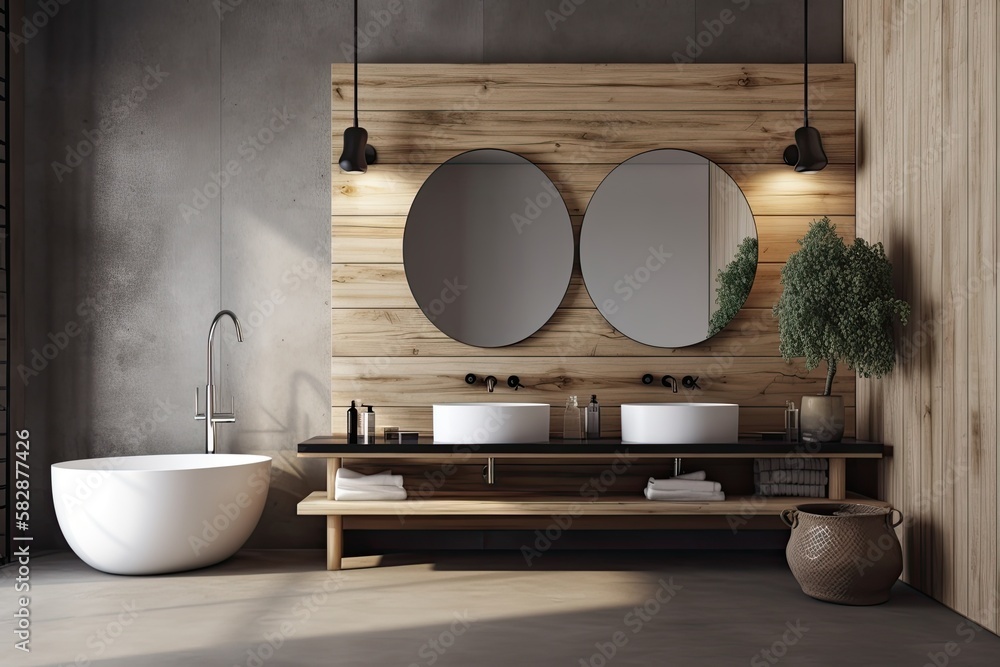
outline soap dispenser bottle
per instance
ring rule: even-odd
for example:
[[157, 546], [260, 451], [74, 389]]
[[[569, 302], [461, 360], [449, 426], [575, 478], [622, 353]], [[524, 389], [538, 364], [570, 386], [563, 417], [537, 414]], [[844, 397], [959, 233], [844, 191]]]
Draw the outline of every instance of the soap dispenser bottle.
[[361, 444], [370, 445], [375, 444], [375, 435], [376, 431], [375, 422], [375, 414], [372, 406], [362, 404], [362, 407], [367, 407], [367, 411], [362, 414], [361, 437]]
[[355, 401], [351, 400], [351, 407], [347, 411], [347, 440], [348, 444], [358, 444], [358, 412]]
[[587, 439], [598, 439], [601, 437], [600, 418], [600, 407], [596, 395], [592, 395], [591, 400], [586, 409], [585, 418], [585, 429]]
[[581, 410], [579, 406], [577, 396], [569, 396], [564, 413], [563, 436], [564, 439], [582, 439], [583, 435]]
[[785, 418], [786, 442], [798, 442], [800, 434], [800, 411], [795, 406], [794, 401], [787, 401], [786, 404]]

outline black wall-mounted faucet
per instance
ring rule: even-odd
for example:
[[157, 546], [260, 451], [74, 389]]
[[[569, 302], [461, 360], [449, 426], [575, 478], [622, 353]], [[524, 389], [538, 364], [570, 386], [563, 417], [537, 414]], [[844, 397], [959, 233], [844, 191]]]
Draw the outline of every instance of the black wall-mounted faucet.
[[518, 376], [516, 375], [510, 375], [507, 380], [507, 386], [515, 390], [516, 391], [520, 388], [524, 388], [524, 385], [522, 385]]
[[[680, 383], [671, 375], [665, 375], [661, 377], [661, 383], [663, 386], [671, 389], [673, 393], [678, 393], [678, 385], [680, 384], [687, 389], [701, 389], [697, 382], [699, 378], [695, 376], [686, 375]], [[651, 373], [646, 373], [641, 378], [642, 384], [647, 385], [653, 384], [655, 378]]]
[[[492, 375], [488, 375], [484, 380], [489, 393], [493, 393], [498, 381], [496, 377]], [[478, 376], [472, 373], [468, 373], [465, 377], [465, 382], [470, 385], [474, 385], [478, 383]]]

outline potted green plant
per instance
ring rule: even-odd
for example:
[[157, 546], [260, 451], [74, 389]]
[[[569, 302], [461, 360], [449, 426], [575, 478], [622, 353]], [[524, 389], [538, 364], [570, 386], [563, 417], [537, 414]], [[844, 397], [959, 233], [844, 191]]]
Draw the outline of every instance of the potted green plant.
[[708, 338], [712, 337], [719, 333], [738, 313], [747, 299], [755, 279], [758, 257], [758, 241], [756, 237], [746, 237], [739, 245], [732, 261], [728, 263], [724, 269], [719, 270], [716, 279], [718, 286], [716, 297], [718, 308], [712, 313], [709, 323]]
[[812, 370], [825, 361], [827, 365], [827, 376], [823, 395], [803, 397], [800, 418], [801, 438], [806, 441], [835, 442], [842, 439], [845, 419], [843, 397], [831, 395], [838, 363], [843, 362], [863, 377], [882, 377], [893, 369], [895, 362], [895, 346], [891, 328], [896, 317], [905, 325], [911, 309], [906, 302], [896, 298], [892, 283], [892, 266], [886, 257], [881, 243], [871, 244], [858, 237], [849, 247], [837, 234], [835, 225], [825, 217], [812, 223], [804, 238], [798, 241], [802, 248], [790, 256], [781, 273], [782, 294], [772, 311], [779, 322], [780, 352], [785, 359], [805, 357], [807, 370]]

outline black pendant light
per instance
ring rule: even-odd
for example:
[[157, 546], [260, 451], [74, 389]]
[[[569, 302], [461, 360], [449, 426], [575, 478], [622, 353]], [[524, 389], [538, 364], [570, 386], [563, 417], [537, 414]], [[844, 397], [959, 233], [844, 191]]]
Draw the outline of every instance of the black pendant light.
[[783, 159], [786, 164], [794, 167], [796, 172], [805, 173], [815, 173], [826, 167], [828, 163], [819, 131], [815, 128], [809, 126], [808, 115], [808, 0], [803, 0], [804, 4], [804, 125], [795, 131], [795, 144], [789, 145], [783, 153]]
[[375, 148], [368, 144], [368, 133], [364, 128], [359, 127], [358, 112], [358, 0], [354, 0], [354, 126], [346, 129], [344, 133], [344, 149], [339, 161], [340, 169], [346, 173], [359, 174], [365, 173], [369, 164], [374, 164], [378, 156]]

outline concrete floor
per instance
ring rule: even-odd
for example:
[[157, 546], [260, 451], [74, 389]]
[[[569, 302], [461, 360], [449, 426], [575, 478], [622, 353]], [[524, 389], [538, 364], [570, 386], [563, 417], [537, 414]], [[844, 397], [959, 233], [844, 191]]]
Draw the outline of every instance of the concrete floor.
[[992, 665], [1000, 665], [1000, 639], [903, 584], [897, 584], [889, 604], [859, 609], [822, 603], [800, 594], [780, 552], [550, 552], [528, 567], [518, 552], [481, 552], [349, 559], [344, 573], [326, 573], [319, 551], [245, 551], [223, 564], [200, 571], [157, 577], [117, 577], [94, 571], [68, 553], [35, 558], [31, 570], [32, 651], [28, 655], [13, 649], [11, 618], [15, 603], [10, 567], [0, 577], [0, 664], [147, 667], [165, 665], [242, 667], [327, 665], [346, 666], [479, 666], [730, 665]]

